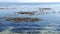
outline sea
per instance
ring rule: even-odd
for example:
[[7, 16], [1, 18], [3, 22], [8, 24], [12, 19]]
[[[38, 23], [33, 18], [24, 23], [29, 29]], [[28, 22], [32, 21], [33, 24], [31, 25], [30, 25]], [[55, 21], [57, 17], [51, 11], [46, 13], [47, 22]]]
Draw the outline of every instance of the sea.
[[[1, 1], [0, 6], [0, 34], [60, 34], [60, 3], [16, 3], [18, 2], [14, 3], [13, 2], [11, 3], [6, 3], [8, 2], [2, 3]], [[32, 22], [21, 22], [17, 23], [19, 22], [15, 23], [14, 23], [10, 21], [6, 21], [5, 19], [9, 17], [13, 17], [12, 18], [18, 17], [21, 18], [19, 17], [26, 18], [24, 17], [32, 18], [36, 18], [43, 19], [38, 21]], [[35, 14], [34, 15], [20, 14], [16, 14], [16, 12], [34, 12]], [[52, 8], [49, 10], [45, 10], [43, 9], [44, 13], [45, 14], [42, 14], [40, 8], [48, 8]], [[2, 22], [2, 26], [1, 24]]]

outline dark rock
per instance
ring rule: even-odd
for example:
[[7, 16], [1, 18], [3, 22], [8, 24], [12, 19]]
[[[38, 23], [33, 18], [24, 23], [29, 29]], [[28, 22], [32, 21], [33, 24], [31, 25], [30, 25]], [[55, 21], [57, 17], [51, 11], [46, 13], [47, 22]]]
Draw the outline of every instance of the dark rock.
[[0, 32], [4, 31], [6, 29], [1, 27], [0, 28]]

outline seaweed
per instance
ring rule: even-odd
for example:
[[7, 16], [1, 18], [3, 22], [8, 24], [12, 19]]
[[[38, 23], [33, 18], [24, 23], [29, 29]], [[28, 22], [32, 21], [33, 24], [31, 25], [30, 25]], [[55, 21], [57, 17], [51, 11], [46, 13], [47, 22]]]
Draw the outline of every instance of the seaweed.
[[22, 21], [29, 22], [35, 22], [43, 19], [35, 18], [8, 18], [5, 20], [9, 21], [20, 22], [24, 22]]
[[34, 15], [34, 12], [17, 12], [17, 14], [25, 14]]

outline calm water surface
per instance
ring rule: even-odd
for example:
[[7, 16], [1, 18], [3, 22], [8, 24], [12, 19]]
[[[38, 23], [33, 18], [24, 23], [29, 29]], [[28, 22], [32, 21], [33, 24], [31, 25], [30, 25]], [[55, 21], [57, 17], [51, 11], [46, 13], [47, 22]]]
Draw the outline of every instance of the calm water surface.
[[[59, 9], [60, 9], [59, 5], [60, 7], [60, 4], [57, 4], [56, 7], [54, 3], [54, 5], [50, 4], [51, 5], [45, 4], [47, 5], [1, 5], [0, 7], [6, 8], [10, 8], [8, 9], [0, 9], [0, 23], [1, 21], [3, 25], [0, 26], [0, 34], [59, 34], [60, 32], [60, 13], [57, 12], [60, 11]], [[12, 22], [4, 20], [3, 16], [4, 17], [14, 17], [12, 18], [17, 17], [26, 17], [35, 18], [36, 17], [42, 19], [42, 20], [35, 22], [22, 22], [15, 24]], [[20, 12], [21, 11], [28, 11], [33, 12], [31, 11], [36, 11], [35, 14], [36, 15], [26, 15], [16, 14], [16, 12]], [[40, 8], [52, 8], [52, 10], [48, 11], [50, 13], [46, 14], [42, 14], [44, 15], [40, 14], [39, 8], [38, 10], [39, 6]], [[57, 13], [52, 13], [52, 11], [55, 11]], [[11, 7], [13, 8], [17, 8], [15, 9], [10, 9]], [[50, 6], [51, 7], [49, 7], [49, 6]]]

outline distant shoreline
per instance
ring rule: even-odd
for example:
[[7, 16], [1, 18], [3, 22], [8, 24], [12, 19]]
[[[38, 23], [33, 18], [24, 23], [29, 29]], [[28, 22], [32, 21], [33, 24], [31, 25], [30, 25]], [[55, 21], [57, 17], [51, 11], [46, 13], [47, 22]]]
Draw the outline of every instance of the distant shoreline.
[[44, 4], [42, 5], [47, 4], [60, 4], [60, 2], [43, 2], [45, 3], [41, 2], [35, 2], [37, 3], [33, 2], [29, 3], [23, 2], [24, 3], [20, 2], [0, 2], [0, 5], [39, 5]]

